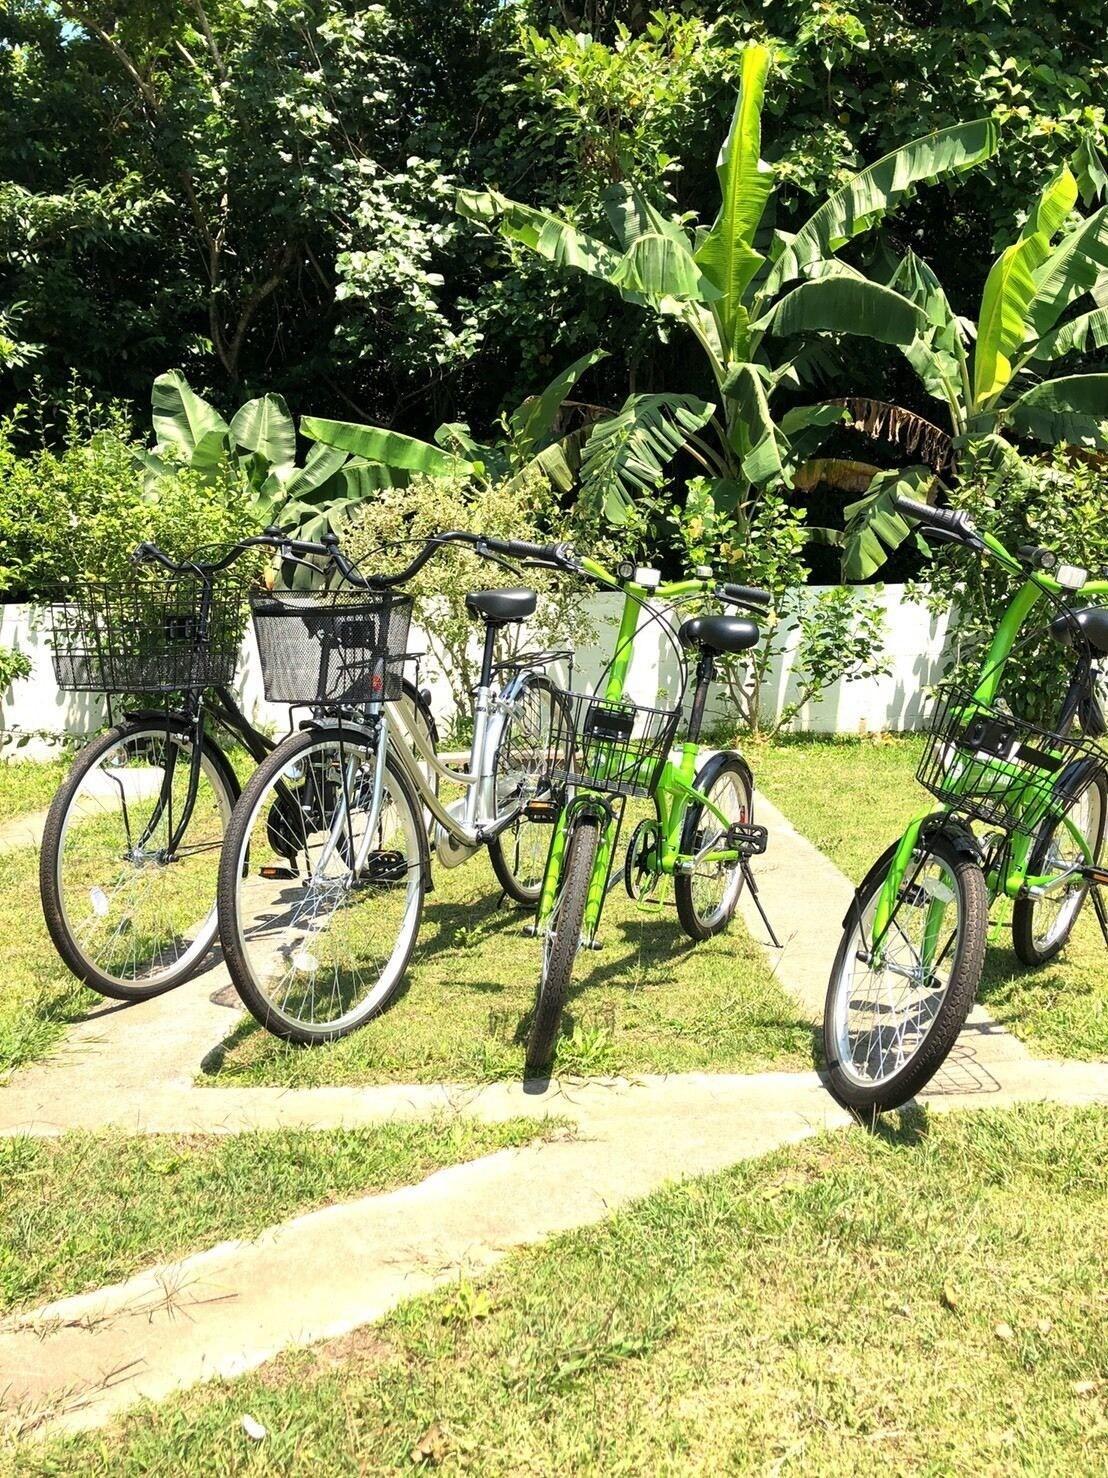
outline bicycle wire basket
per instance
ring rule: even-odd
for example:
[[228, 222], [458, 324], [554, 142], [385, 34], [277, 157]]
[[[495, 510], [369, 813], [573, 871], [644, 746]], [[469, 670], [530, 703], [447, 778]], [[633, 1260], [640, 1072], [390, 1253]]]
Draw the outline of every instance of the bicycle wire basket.
[[598, 696], [560, 690], [552, 708], [550, 747], [551, 764], [550, 779], [554, 785], [571, 785], [618, 795], [644, 797], [650, 794], [671, 750], [681, 714], [679, 709], [664, 709], [635, 704], [629, 700], [611, 701]]
[[325, 591], [252, 591], [250, 604], [267, 700], [275, 702], [321, 706], [359, 707], [373, 702], [399, 699], [412, 609], [412, 597], [390, 592], [376, 592], [349, 587]]
[[214, 576], [149, 570], [136, 572], [125, 581], [90, 582], [49, 602], [53, 667], [58, 685], [63, 690], [100, 693], [162, 694], [197, 691], [233, 681], [245, 624], [246, 586], [242, 579], [220, 572]]
[[928, 740], [917, 771], [917, 779], [930, 792], [956, 812], [1006, 831], [1030, 833], [1046, 818], [1061, 816], [1078, 800], [1105, 762], [1105, 755], [1093, 742], [1080, 736], [1064, 737], [976, 699], [970, 690], [949, 687], [940, 691], [932, 716]]

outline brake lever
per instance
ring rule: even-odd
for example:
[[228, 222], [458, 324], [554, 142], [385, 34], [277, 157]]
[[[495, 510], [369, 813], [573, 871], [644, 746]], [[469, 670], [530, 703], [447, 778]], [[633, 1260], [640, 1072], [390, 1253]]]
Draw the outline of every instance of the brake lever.
[[522, 578], [522, 569], [517, 565], [511, 563], [505, 558], [492, 552], [482, 539], [478, 539], [473, 546], [475, 552], [480, 558], [499, 565], [517, 578]]

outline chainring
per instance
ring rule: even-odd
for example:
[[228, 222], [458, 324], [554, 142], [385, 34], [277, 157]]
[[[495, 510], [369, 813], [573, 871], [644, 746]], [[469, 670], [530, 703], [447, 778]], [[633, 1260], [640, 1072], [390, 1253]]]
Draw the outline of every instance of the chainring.
[[624, 882], [629, 897], [636, 902], [648, 899], [656, 887], [661, 874], [661, 862], [662, 835], [660, 826], [656, 819], [647, 818], [637, 824], [629, 840], [624, 865]]

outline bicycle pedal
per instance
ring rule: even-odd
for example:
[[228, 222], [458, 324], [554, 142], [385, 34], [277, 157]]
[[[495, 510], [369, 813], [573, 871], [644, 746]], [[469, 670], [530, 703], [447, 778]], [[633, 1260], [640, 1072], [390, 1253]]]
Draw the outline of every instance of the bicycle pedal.
[[1108, 887], [1108, 869], [1101, 866], [1086, 866], [1082, 871], [1082, 875], [1095, 886], [1103, 886]]
[[559, 808], [554, 802], [542, 799], [536, 799], [528, 803], [523, 812], [525, 819], [540, 824], [554, 824], [558, 818]]
[[258, 869], [259, 876], [268, 880], [275, 880], [290, 881], [295, 880], [298, 875], [292, 868], [286, 866], [264, 865]]
[[399, 851], [386, 849], [369, 855], [359, 873], [359, 882], [393, 882], [402, 881], [406, 876], [408, 869], [406, 858]]
[[768, 828], [752, 823], [734, 823], [727, 829], [726, 840], [728, 849], [733, 848], [747, 857], [764, 854], [768, 846]]

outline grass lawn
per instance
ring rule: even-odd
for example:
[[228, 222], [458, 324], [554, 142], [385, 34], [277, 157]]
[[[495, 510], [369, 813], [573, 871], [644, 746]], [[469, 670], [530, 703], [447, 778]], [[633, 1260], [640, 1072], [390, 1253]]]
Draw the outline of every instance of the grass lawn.
[[42, 762], [0, 759], [0, 824], [20, 814], [47, 808], [70, 767], [71, 761], [68, 756]]
[[46, 932], [39, 901], [37, 848], [22, 847], [8, 851], [0, 850], [0, 937], [5, 941], [0, 982], [0, 1084], [11, 1069], [45, 1054], [58, 1038], [65, 1022], [92, 1006], [98, 998], [79, 984], [60, 961]]
[[[337, 1044], [308, 1050], [283, 1045], [249, 1021], [233, 1032], [208, 1082], [303, 1085], [381, 1080], [416, 1081], [512, 1079], [522, 1075], [525, 1037], [540, 963], [540, 944], [522, 931], [530, 916], [507, 904], [497, 908], [498, 888], [484, 853], [456, 870], [435, 869], [435, 893], [429, 894], [419, 943], [404, 986], [382, 1017]], [[603, 950], [579, 955], [557, 1066], [563, 1075], [715, 1070], [805, 1069], [811, 1066], [811, 1032], [769, 972], [762, 953], [738, 922], [717, 938], [695, 946], [683, 933], [671, 905], [644, 910], [628, 899], [621, 882], [608, 896], [601, 932]]]
[[[10, 1472], [106, 1474], [383, 1473], [423, 1466], [485, 1474], [584, 1473], [979, 1474], [1103, 1471], [1108, 1461], [1108, 1307], [1102, 1255], [1108, 1237], [1108, 1113], [1036, 1106], [1003, 1112], [911, 1117], [880, 1132], [830, 1135], [715, 1176], [666, 1189], [596, 1226], [512, 1257], [480, 1287], [463, 1284], [403, 1306], [384, 1323], [338, 1342], [280, 1358], [255, 1373], [140, 1409], [105, 1432], [10, 1451]], [[245, 1435], [245, 1413], [267, 1430], [260, 1442]]]
[[[540, 945], [522, 932], [527, 916], [509, 905], [497, 909], [498, 889], [483, 854], [457, 870], [435, 869], [436, 892], [429, 894], [419, 946], [403, 990], [382, 1018], [339, 1044], [307, 1051], [286, 1047], [249, 1022], [233, 1033], [209, 1082], [297, 1084], [504, 1079], [522, 1073], [524, 1027], [532, 1006]], [[630, 901], [620, 885], [608, 896], [601, 953], [582, 955], [559, 1061], [563, 1073], [806, 1068], [811, 1064], [810, 1035], [739, 922], [726, 935], [694, 947], [680, 929], [672, 906], [644, 911]], [[0, 1075], [48, 1051], [68, 1021], [97, 999], [73, 980], [56, 956], [40, 917], [35, 848], [0, 851], [0, 935], [8, 940], [6, 969], [0, 977]], [[57, 782], [36, 778], [26, 793], [40, 794]]]
[[[900, 740], [799, 740], [755, 749], [751, 755], [759, 784], [797, 827], [856, 882], [913, 815], [927, 808], [928, 796], [913, 780], [923, 741], [916, 737]], [[1010, 947], [1010, 904], [1003, 899], [993, 907], [994, 932], [979, 997], [994, 1017], [1038, 1053], [1091, 1060], [1108, 1059], [1108, 955], [1092, 909], [1086, 907], [1068, 947], [1052, 965], [1034, 971], [1022, 965]]]
[[561, 1131], [558, 1122], [520, 1119], [496, 1125], [443, 1116], [426, 1121], [331, 1131], [259, 1131], [227, 1136], [145, 1136], [70, 1134], [52, 1140], [21, 1138], [0, 1141], [0, 1312], [117, 1282], [141, 1269], [235, 1237], [248, 1237], [299, 1212], [420, 1180], [435, 1170]]

